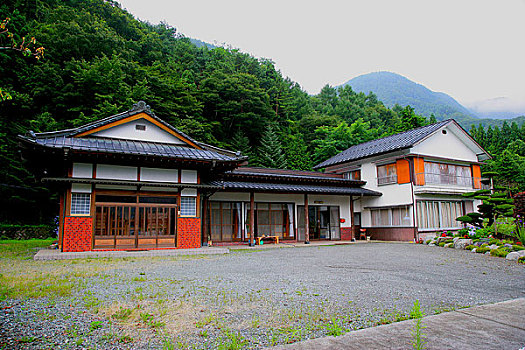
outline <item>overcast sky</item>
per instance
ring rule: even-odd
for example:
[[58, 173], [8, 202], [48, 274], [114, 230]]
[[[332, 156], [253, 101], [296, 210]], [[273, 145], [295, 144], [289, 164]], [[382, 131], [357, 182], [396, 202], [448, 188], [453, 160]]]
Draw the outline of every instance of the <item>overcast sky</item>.
[[119, 0], [122, 6], [138, 18], [152, 23], [167, 22], [184, 35], [211, 43], [226, 44], [255, 56], [272, 59], [284, 75], [299, 83], [308, 93], [317, 93], [325, 84], [338, 85], [358, 75], [381, 70], [396, 72], [435, 91], [441, 91], [449, 94], [464, 104], [491, 98], [506, 97], [525, 104], [525, 0], [356, 0], [325, 0], [321, 1], [275, 0], [252, 1], [248, 0]]

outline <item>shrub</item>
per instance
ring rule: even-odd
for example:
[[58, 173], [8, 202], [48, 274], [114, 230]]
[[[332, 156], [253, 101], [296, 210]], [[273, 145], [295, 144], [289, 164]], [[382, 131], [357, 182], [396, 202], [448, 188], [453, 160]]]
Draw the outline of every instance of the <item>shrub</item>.
[[484, 253], [491, 250], [490, 249], [490, 248], [482, 246], [480, 248], [479, 246], [476, 250], [476, 253]]
[[518, 263], [520, 263], [525, 264], [525, 256], [518, 258]]
[[465, 250], [470, 250], [470, 251], [475, 248], [479, 248], [475, 245], [469, 245], [465, 247]]
[[438, 245], [441, 247], [445, 247], [443, 246], [447, 243], [445, 242], [440, 242]]
[[443, 242], [445, 243], [453, 243], [454, 242], [453, 239], [448, 239]]
[[512, 247], [513, 250], [516, 251], [525, 250], [525, 248], [522, 246], [514, 244]]
[[501, 257], [506, 257], [509, 252], [507, 250], [503, 249], [494, 249], [490, 251], [490, 255], [492, 256]]

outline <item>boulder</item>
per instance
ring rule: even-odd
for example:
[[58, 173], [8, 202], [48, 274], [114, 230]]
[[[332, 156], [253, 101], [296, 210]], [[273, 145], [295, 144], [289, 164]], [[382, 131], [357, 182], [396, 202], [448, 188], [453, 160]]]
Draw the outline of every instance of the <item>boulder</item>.
[[455, 240], [454, 244], [454, 248], [457, 249], [465, 249], [466, 246], [473, 244], [473, 243], [472, 239], [457, 239], [459, 240]]
[[454, 237], [453, 242], [455, 246], [456, 242], [461, 238], [459, 237]]
[[476, 249], [478, 248], [473, 248], [471, 251], [471, 252], [476, 253]]
[[494, 249], [498, 249], [500, 247], [498, 245], [494, 244], [493, 244], [488, 247], [488, 248], [492, 250]]
[[436, 246], [436, 244], [431, 242], [430, 244], [429, 242], [429, 246]]
[[438, 237], [437, 240], [437, 244], [441, 243], [442, 242], [453, 238], [451, 237]]
[[507, 260], [516, 261], [520, 258], [520, 254], [519, 256], [518, 252], [512, 252], [508, 254], [507, 254], [505, 259]]
[[446, 243], [444, 246], [444, 248], [448, 248], [453, 247], [454, 243]]
[[525, 256], [525, 250], [521, 250], [516, 252], [518, 255], [519, 253], [520, 258], [521, 257]]

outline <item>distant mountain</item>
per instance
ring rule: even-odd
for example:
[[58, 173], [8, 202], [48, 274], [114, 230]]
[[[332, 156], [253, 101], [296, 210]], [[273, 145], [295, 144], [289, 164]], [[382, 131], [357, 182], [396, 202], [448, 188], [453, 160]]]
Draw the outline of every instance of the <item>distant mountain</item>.
[[213, 49], [218, 47], [216, 46], [203, 41], [199, 40], [200, 39], [189, 38], [190, 41], [195, 45], [200, 48], [205, 46], [209, 49]]
[[428, 117], [433, 113], [437, 120], [441, 120], [453, 118], [460, 122], [476, 122], [476, 115], [463, 106], [450, 96], [441, 92], [435, 92], [396, 73], [382, 71], [367, 74], [356, 77], [342, 85], [350, 85], [354, 91], [366, 93], [373, 92], [386, 106], [391, 107], [397, 104], [403, 106], [410, 105], [415, 109], [416, 113]]
[[492, 118], [505, 119], [514, 118], [520, 116], [525, 116], [525, 101], [519, 101], [515, 100], [505, 97], [499, 97], [475, 102], [467, 105], [467, 107], [471, 110], [477, 115], [481, 117], [488, 118]]

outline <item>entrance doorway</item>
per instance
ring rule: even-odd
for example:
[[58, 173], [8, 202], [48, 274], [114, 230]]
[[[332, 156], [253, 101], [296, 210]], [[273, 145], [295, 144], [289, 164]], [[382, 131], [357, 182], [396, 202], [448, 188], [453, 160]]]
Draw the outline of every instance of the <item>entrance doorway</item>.
[[[309, 234], [310, 240], [340, 240], [340, 225], [339, 206], [308, 206]], [[298, 222], [299, 240], [305, 240], [304, 229], [305, 229], [304, 220], [304, 206], [298, 206]]]
[[97, 194], [95, 206], [94, 249], [106, 249], [163, 248], [176, 247], [177, 197], [133, 196], [103, 195]]

